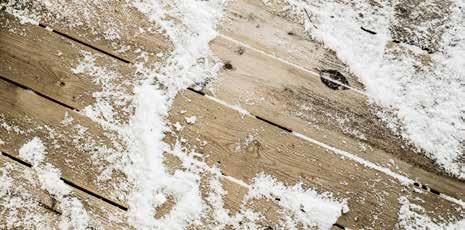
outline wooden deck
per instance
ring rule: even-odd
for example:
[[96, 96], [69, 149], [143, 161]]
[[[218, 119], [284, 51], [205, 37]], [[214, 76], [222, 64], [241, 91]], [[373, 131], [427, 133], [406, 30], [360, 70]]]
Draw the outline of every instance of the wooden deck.
[[[203, 155], [208, 166], [219, 165], [223, 175], [249, 184], [258, 173], [265, 172], [290, 185], [300, 182], [321, 192], [331, 192], [340, 199], [347, 199], [350, 211], [341, 215], [334, 228], [352, 228], [393, 229], [398, 221], [399, 199], [403, 195], [413, 202], [421, 201], [429, 216], [458, 219], [464, 215], [463, 206], [458, 202], [443, 197], [465, 200], [465, 183], [444, 175], [426, 158], [415, 152], [398, 137], [392, 134], [374, 114], [363, 92], [363, 87], [331, 51], [308, 39], [301, 25], [290, 22], [270, 12], [257, 0], [236, 0], [228, 7], [224, 22], [219, 26], [220, 34], [210, 45], [216, 56], [232, 65], [231, 69], [223, 69], [211, 87], [187, 90], [178, 95], [170, 113], [169, 124], [182, 123], [185, 128], [167, 135], [166, 142], [173, 145], [179, 137], [187, 139], [185, 148], [194, 148]], [[120, 197], [126, 177], [115, 175], [103, 182], [96, 180], [107, 164], [93, 157], [98, 146], [105, 145], [111, 149], [113, 144], [101, 126], [79, 112], [95, 102], [93, 94], [102, 88], [89, 77], [71, 72], [82, 58], [82, 51], [93, 54], [101, 66], [110, 65], [124, 76], [132, 76], [137, 60], [133, 51], [139, 48], [149, 53], [171, 50], [170, 45], [163, 36], [149, 32], [136, 35], [128, 22], [116, 45], [102, 38], [102, 31], [88, 28], [70, 29], [59, 21], [44, 21], [42, 25], [21, 24], [11, 15], [0, 10], [0, 122], [8, 125], [0, 125], [0, 168], [11, 167], [17, 196], [30, 195], [41, 204], [36, 211], [48, 216], [51, 225], [57, 225], [61, 211], [52, 197], [39, 187], [29, 184], [25, 178], [32, 169], [30, 163], [19, 157], [19, 148], [34, 137], [40, 137], [46, 144], [57, 147], [48, 149], [47, 161], [62, 171], [62, 179], [72, 191], [70, 196], [78, 198], [91, 213], [92, 222], [103, 224], [110, 229], [129, 229], [124, 215], [128, 208], [127, 201]], [[238, 212], [248, 188], [231, 180], [222, 180], [226, 191], [225, 206], [233, 213]], [[351, 90], [333, 90], [322, 84], [317, 69], [336, 69], [348, 77]], [[248, 205], [268, 216], [262, 227], [273, 226], [280, 221], [279, 207], [271, 201], [261, 200]], [[129, 12], [126, 16], [115, 13], [101, 17], [118, 17], [121, 22], [136, 21], [139, 26], [148, 23], [138, 12]], [[80, 141], [76, 141], [77, 129], [62, 122], [65, 116], [71, 116], [76, 124], [86, 128], [85, 135]], [[8, 217], [8, 207], [0, 206], [0, 228], [5, 228]], [[181, 167], [180, 162], [173, 157], [165, 160], [170, 169]], [[398, 180], [401, 176], [418, 182], [414, 186], [405, 186]], [[196, 124], [187, 124], [184, 117], [197, 116]], [[118, 52], [118, 47], [131, 45], [128, 52]], [[235, 109], [236, 104], [250, 113], [245, 115]], [[118, 12], [120, 5], [116, 4], [107, 12]], [[255, 138], [251, 143], [244, 141], [251, 135]], [[121, 120], [127, 119], [126, 114], [121, 110]], [[92, 140], [95, 146], [82, 146]], [[163, 207], [167, 213], [170, 205]]]

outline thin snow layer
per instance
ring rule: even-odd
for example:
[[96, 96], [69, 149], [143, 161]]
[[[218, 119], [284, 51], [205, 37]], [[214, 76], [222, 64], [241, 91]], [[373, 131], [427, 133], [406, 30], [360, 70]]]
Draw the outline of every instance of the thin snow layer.
[[[183, 0], [138, 0], [132, 2], [133, 6], [146, 15], [148, 18], [161, 27], [174, 45], [174, 50], [156, 77], [158, 82], [162, 83], [168, 89], [166, 94], [170, 97], [174, 97], [178, 91], [193, 85], [203, 83], [207, 79], [216, 75], [222, 65], [213, 55], [209, 47], [209, 42], [217, 36], [216, 26], [223, 14], [223, 9], [228, 0], [221, 0], [201, 1], [191, 0], [187, 1]], [[172, 20], [169, 18], [175, 18], [178, 20]]]
[[56, 199], [60, 202], [60, 206], [62, 213], [59, 225], [59, 229], [87, 229], [89, 222], [89, 217], [81, 202], [77, 199], [73, 197], [66, 197], [70, 194], [71, 190], [61, 179], [61, 172], [52, 165], [44, 162], [47, 153], [45, 145], [38, 136], [33, 138], [33, 139], [26, 143], [20, 148], [19, 153], [21, 158], [31, 163], [34, 175], [38, 180], [39, 185]]
[[[1, 206], [0, 215], [5, 222], [0, 225], [9, 229], [17, 229], [21, 227], [31, 229], [51, 229], [50, 219], [48, 215], [40, 215], [40, 206], [22, 186], [14, 183], [14, 179], [10, 175], [13, 168], [11, 164], [7, 163], [0, 168], [0, 208]], [[22, 192], [17, 193], [18, 190]]]
[[417, 204], [412, 203], [405, 197], [400, 197], [399, 202], [401, 206], [399, 210], [398, 217], [398, 222], [397, 226], [399, 229], [412, 230], [426, 229], [431, 230], [456, 230], [465, 229], [465, 219], [451, 223], [447, 224], [440, 223], [436, 220], [432, 220], [426, 213], [424, 208]]
[[317, 227], [319, 229], [331, 229], [332, 225], [337, 221], [341, 214], [349, 211], [347, 205], [343, 202], [339, 202], [333, 199], [330, 193], [319, 194], [315, 191], [311, 189], [304, 189], [302, 184], [298, 183], [292, 187], [287, 187], [282, 183], [270, 176], [262, 173], [255, 177], [247, 196], [247, 200], [263, 198], [275, 200], [279, 200], [278, 204], [287, 212], [282, 214], [286, 217], [286, 224], [288, 227], [302, 225], [304, 229], [308, 229]]
[[[407, 39], [416, 40], [411, 37], [416, 35], [421, 42], [403, 43], [398, 44], [393, 41], [393, 28], [402, 21], [395, 10], [395, 6], [406, 6], [405, 1], [329, 0], [306, 1], [302, 0], [285, 0], [288, 16], [304, 21], [306, 29], [313, 38], [322, 42], [328, 47], [336, 51], [338, 57], [348, 65], [351, 71], [360, 77], [372, 102], [385, 109], [378, 114], [391, 128], [413, 143], [417, 148], [425, 151], [428, 156], [447, 172], [459, 178], [465, 179], [465, 167], [463, 160], [465, 133], [465, 74], [463, 68], [465, 61], [465, 2], [458, 0], [452, 1], [449, 10], [443, 10], [438, 2], [433, 0], [423, 1], [413, 8], [420, 7], [423, 11], [427, 10], [433, 15], [440, 14], [447, 18], [442, 25], [437, 18], [420, 22], [418, 26], [408, 31]], [[427, 42], [438, 46], [437, 51], [431, 54], [421, 48]], [[434, 38], [430, 41], [423, 41], [429, 33]], [[362, 28], [376, 32], [372, 34], [360, 29]], [[273, 1], [264, 1], [269, 6]], [[422, 11], [415, 14], [422, 16]], [[304, 10], [308, 11], [308, 17]]]
[[[105, 39], [113, 41], [120, 39], [120, 28], [122, 28], [124, 22], [116, 18], [109, 20], [101, 15], [108, 13], [108, 10], [114, 2], [110, 0], [89, 1], [77, 0], [68, 0], [64, 2], [63, 0], [5, 0], [0, 3], [0, 6], [4, 7], [5, 11], [13, 15], [19, 19], [22, 24], [26, 23], [37, 24], [47, 22], [51, 27], [50, 23], [54, 24], [56, 21], [65, 22], [67, 27], [74, 28], [85, 26], [89, 28], [91, 33], [95, 34], [100, 33], [104, 30], [103, 35]], [[125, 47], [117, 47], [121, 48]]]

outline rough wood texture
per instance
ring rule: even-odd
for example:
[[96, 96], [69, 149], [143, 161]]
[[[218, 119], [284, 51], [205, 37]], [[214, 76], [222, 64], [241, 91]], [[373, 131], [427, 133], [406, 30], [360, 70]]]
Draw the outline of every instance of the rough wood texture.
[[77, 66], [78, 62], [82, 58], [81, 51], [89, 51], [88, 48], [64, 38], [54, 33], [37, 26], [26, 25], [22, 26], [12, 17], [5, 13], [0, 11], [0, 76], [7, 78], [20, 84], [29, 86], [35, 91], [59, 101], [77, 109], [81, 109], [95, 101], [91, 93], [100, 89], [91, 80], [71, 73], [71, 69]]
[[[324, 47], [324, 45], [310, 39], [308, 34], [304, 30], [302, 25], [289, 22], [278, 16], [272, 14], [266, 11], [261, 0], [238, 0], [232, 2], [228, 8], [224, 21], [220, 26], [220, 33], [277, 57], [311, 71], [317, 72], [316, 69], [331, 69], [339, 71], [345, 75], [348, 79], [349, 85], [360, 90], [364, 86], [357, 80], [356, 76], [351, 75], [348, 71], [347, 67], [337, 58], [334, 52]], [[309, 77], [319, 78], [319, 76], [313, 75], [309, 75]]]
[[[85, 0], [76, 5], [76, 3], [65, 5], [65, 9], [73, 9], [74, 14], [61, 14], [59, 7], [50, 11], [43, 10], [40, 12], [41, 18], [40, 23], [64, 34], [84, 42], [104, 51], [110, 53], [115, 53], [120, 57], [131, 62], [136, 62], [137, 58], [140, 54], [138, 49], [142, 49], [155, 58], [155, 54], [168, 50], [172, 45], [157, 31], [159, 27], [148, 20], [144, 15], [134, 8], [131, 4], [124, 1], [101, 1]], [[39, 8], [40, 3], [32, 3], [33, 7]]]
[[[1, 121], [0, 138], [6, 143], [0, 146], [1, 151], [18, 158], [20, 148], [34, 137], [40, 137], [47, 149], [47, 161], [61, 170], [63, 178], [88, 190], [103, 196], [118, 203], [120, 200], [117, 188], [126, 180], [122, 177], [116, 175], [110, 180], [99, 183], [98, 178], [104, 168], [105, 159], [100, 159], [99, 154], [104, 154], [103, 150], [112, 151], [110, 142], [103, 134], [102, 129], [85, 117], [73, 111], [19, 87], [0, 79], [0, 107]], [[66, 114], [74, 120], [71, 125], [62, 124]]]
[[[425, 201], [425, 205], [437, 215], [458, 215], [455, 210], [458, 206], [430, 193], [416, 194], [400, 184], [397, 180], [378, 171], [363, 166], [350, 160], [344, 159], [329, 150], [302, 140], [289, 133], [250, 116], [245, 116], [204, 97], [199, 98], [197, 94], [187, 91], [178, 96], [171, 112], [170, 122], [178, 122], [185, 126], [178, 135], [189, 140], [192, 145], [197, 147], [197, 151], [203, 154], [207, 163], [212, 164], [219, 164], [224, 175], [234, 177], [251, 184], [253, 178], [261, 172], [272, 175], [284, 182], [292, 185], [300, 181], [304, 182], [305, 186], [314, 188], [320, 192], [334, 192], [335, 197], [348, 199], [349, 206], [352, 210], [340, 218], [338, 223], [344, 226], [356, 229], [370, 227], [386, 229], [392, 229], [396, 223], [399, 206], [399, 196], [406, 196], [417, 197]], [[193, 125], [187, 124], [183, 117], [196, 116], [198, 121]], [[204, 139], [208, 143], [202, 147]], [[183, 114], [181, 110], [188, 110]]]
[[205, 92], [231, 105], [237, 105], [256, 115], [294, 131], [302, 133], [324, 143], [358, 155], [370, 161], [390, 167], [403, 173], [436, 190], [461, 199], [465, 199], [465, 183], [443, 176], [431, 172], [437, 171], [437, 167], [423, 155], [410, 151], [410, 147], [402, 145], [403, 141], [391, 133], [380, 120], [378, 120], [369, 106], [366, 97], [351, 90], [332, 90], [322, 84], [320, 80], [300, 70], [250, 49], [244, 48], [241, 54], [236, 52], [238, 45], [222, 38], [218, 38], [210, 44], [212, 49], [217, 56], [230, 63], [234, 68], [223, 70], [218, 80]]
[[[60, 205], [47, 191], [42, 189], [33, 179], [30, 179], [34, 174], [33, 170], [16, 162], [11, 160], [5, 156], [0, 155], [0, 162], [1, 176], [6, 176], [12, 179], [12, 185], [6, 197], [10, 196], [10, 201], [14, 196], [19, 203], [17, 205], [25, 206], [21, 210], [19, 218], [23, 217], [27, 217], [28, 214], [37, 218], [43, 218], [43, 224], [50, 224], [50, 227], [57, 226], [61, 214]], [[112, 229], [128, 229], [125, 217], [124, 211], [101, 200], [68, 186], [71, 191], [68, 198], [76, 198], [82, 203], [90, 218], [91, 227], [98, 227], [105, 226]], [[0, 204], [0, 218], [14, 214], [5, 206]], [[25, 224], [26, 226], [15, 226], [15, 228], [36, 228], [41, 229], [41, 226], [27, 226], [28, 221], [18, 221], [17, 224]], [[0, 226], [6, 225], [7, 221], [1, 220]]]

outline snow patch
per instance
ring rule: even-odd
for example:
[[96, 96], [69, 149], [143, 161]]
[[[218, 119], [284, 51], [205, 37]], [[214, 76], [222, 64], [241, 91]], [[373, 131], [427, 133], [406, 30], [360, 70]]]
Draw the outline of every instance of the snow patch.
[[331, 229], [332, 226], [342, 214], [350, 210], [345, 202], [339, 202], [334, 199], [330, 193], [326, 193], [318, 194], [314, 189], [304, 189], [302, 183], [299, 183], [291, 187], [287, 187], [281, 182], [279, 182], [271, 176], [262, 173], [257, 175], [254, 179], [247, 196], [247, 200], [262, 198], [277, 200], [279, 205], [287, 212], [282, 214], [286, 217], [287, 226], [297, 226], [301, 223], [304, 229], [316, 228], [323, 229]]
[[34, 166], [37, 166], [44, 160], [45, 156], [45, 147], [41, 140], [37, 137], [34, 137], [33, 139], [22, 146], [19, 150], [19, 155], [22, 159], [26, 160]]
[[425, 229], [432, 230], [454, 230], [465, 229], [465, 219], [451, 223], [447, 224], [440, 223], [436, 220], [431, 219], [425, 212], [425, 209], [419, 205], [411, 203], [406, 197], [400, 197], [399, 202], [401, 206], [398, 213], [398, 222], [397, 226], [402, 229], [411, 230]]
[[60, 207], [63, 213], [61, 216], [60, 225], [60, 229], [87, 229], [89, 222], [89, 217], [81, 202], [75, 198], [65, 196], [70, 194], [71, 190], [61, 179], [61, 172], [52, 165], [48, 163], [44, 164], [46, 153], [46, 149], [40, 138], [34, 136], [34, 138], [22, 146], [19, 151], [20, 153], [20, 157], [31, 162], [35, 177], [36, 175], [40, 186], [60, 202]]

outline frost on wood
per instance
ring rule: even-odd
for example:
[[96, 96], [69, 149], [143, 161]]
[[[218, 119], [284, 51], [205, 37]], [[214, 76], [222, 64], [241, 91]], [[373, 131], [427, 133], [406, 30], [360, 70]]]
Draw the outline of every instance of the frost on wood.
[[0, 193], [0, 228], [12, 229], [21, 228], [27, 228], [50, 229], [53, 224], [52, 221], [51, 213], [43, 211], [37, 200], [34, 199], [27, 189], [21, 185], [15, 184], [14, 179], [11, 177], [13, 166], [9, 164], [4, 164], [0, 169]]
[[[11, 14], [18, 18], [22, 24], [26, 23], [47, 25], [49, 29], [64, 30], [70, 30], [87, 39], [99, 41], [104, 40], [110, 41], [111, 46], [120, 53], [124, 53], [129, 50], [135, 51], [138, 47], [130, 47], [138, 45], [131, 44], [127, 44], [128, 36], [137, 36], [142, 33], [153, 34], [154, 29], [150, 28], [146, 25], [135, 25], [129, 20], [133, 20], [135, 16], [129, 13], [131, 9], [126, 1], [101, 0], [97, 1], [83, 0], [5, 0], [0, 3], [0, 8], [4, 8], [6, 12]], [[96, 37], [91, 39], [89, 35]], [[85, 33], [78, 30], [85, 30]], [[130, 14], [128, 16], [123, 14]]]
[[419, 149], [424, 150], [429, 158], [433, 159], [446, 172], [460, 178], [465, 178], [464, 148], [465, 136], [465, 86], [465, 73], [463, 69], [465, 57], [465, 6], [463, 1], [439, 1], [435, 0], [421, 1], [412, 0], [394, 1], [377, 0], [337, 1], [307, 1], [299, 0], [271, 1], [263, 1], [267, 6], [280, 5], [282, 9], [281, 13], [294, 20], [303, 22], [308, 33], [315, 39], [322, 42], [328, 47], [336, 51], [337, 56], [348, 65], [351, 71], [357, 75], [366, 86], [366, 91], [371, 101], [385, 110], [377, 115], [384, 120], [388, 127], [408, 140]]

